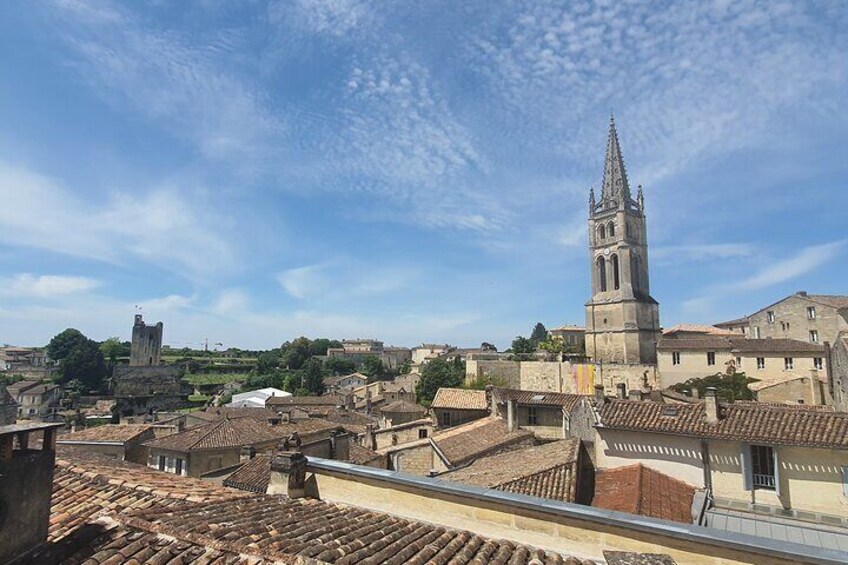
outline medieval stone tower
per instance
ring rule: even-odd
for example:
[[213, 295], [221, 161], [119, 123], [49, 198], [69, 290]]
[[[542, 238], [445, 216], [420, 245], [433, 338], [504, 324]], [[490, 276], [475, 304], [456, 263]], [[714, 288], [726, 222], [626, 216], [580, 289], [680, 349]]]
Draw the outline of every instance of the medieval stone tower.
[[597, 362], [623, 364], [656, 364], [656, 346], [660, 331], [658, 303], [650, 296], [646, 221], [644, 209], [644, 200], [641, 185], [636, 199], [632, 198], [614, 122], [611, 118], [600, 200], [596, 201], [594, 189], [590, 192], [588, 228], [591, 265], [592, 297], [586, 305], [586, 353]]
[[158, 366], [160, 363], [163, 329], [163, 323], [159, 322], [154, 326], [147, 326], [144, 322], [141, 314], [136, 314], [132, 334], [130, 362], [130, 366]]

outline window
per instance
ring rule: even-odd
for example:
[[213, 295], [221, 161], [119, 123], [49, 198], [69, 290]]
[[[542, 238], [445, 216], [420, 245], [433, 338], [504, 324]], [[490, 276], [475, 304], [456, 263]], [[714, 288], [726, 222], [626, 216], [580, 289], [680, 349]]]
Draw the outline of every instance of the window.
[[807, 307], [807, 313], [808, 319], [812, 320], [816, 319], [816, 310], [814, 306], [811, 306]]
[[166, 458], [167, 457], [159, 455], [161, 456], [158, 456], [158, 468], [161, 472], [166, 470]]
[[817, 330], [810, 330], [809, 333], [809, 338], [812, 343], [817, 343], [818, 341], [818, 335]]
[[776, 486], [775, 464], [776, 460], [775, 453], [772, 447], [768, 446], [764, 446], [750, 445], [751, 463], [751, 473], [752, 485], [754, 489], [775, 490]]
[[615, 224], [611, 222], [608, 225], [608, 236], [610, 237], [614, 237], [615, 235]]
[[765, 369], [765, 358], [763, 357], [757, 357], [757, 369], [761, 369], [759, 370]]
[[742, 366], [742, 358], [738, 356], [736, 358], [736, 366], [737, 368], [741, 368]]
[[813, 360], [813, 365], [816, 370], [822, 370], [823, 366], [823, 359], [820, 357], [815, 357]]
[[768, 311], [767, 314], [767, 319], [768, 323], [774, 323], [775, 321], [775, 315], [774, 311]]
[[604, 293], [607, 289], [606, 264], [604, 257], [599, 257], [597, 260], [597, 267], [599, 290]]
[[614, 289], [618, 290], [620, 287], [620, 281], [619, 264], [618, 255], [613, 255], [611, 259], [612, 263], [613, 271], [613, 275]]
[[538, 420], [537, 409], [534, 407], [528, 407], [528, 425], [534, 426], [538, 424]]
[[681, 360], [680, 353], [681, 352], [672, 352], [672, 364], [675, 365], [680, 365]]
[[184, 462], [183, 460], [179, 458], [175, 460], [175, 472], [178, 476], [183, 474], [183, 466]]
[[445, 411], [440, 414], [439, 419], [440, 424], [444, 427], [450, 427], [451, 425], [451, 416], [450, 412]]
[[785, 357], [784, 360], [785, 370], [792, 370], [794, 367], [794, 363], [793, 358], [789, 357]]
[[426, 429], [419, 429], [418, 432], [418, 438], [420, 439], [424, 439], [428, 437], [428, 430]]
[[605, 239], [606, 237], [606, 230], [604, 225], [602, 224], [599, 228], [599, 238], [601, 239]]
[[715, 365], [715, 352], [707, 352], [707, 366], [711, 366]]
[[760, 339], [761, 335], [760, 334], [760, 327], [758, 326], [756, 327], [754, 327], [754, 338], [756, 339]]

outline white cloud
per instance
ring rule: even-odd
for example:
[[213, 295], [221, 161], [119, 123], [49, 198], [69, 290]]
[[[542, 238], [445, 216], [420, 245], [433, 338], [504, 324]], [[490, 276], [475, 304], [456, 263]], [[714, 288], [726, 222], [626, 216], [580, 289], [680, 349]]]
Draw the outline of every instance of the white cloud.
[[313, 293], [323, 293], [327, 288], [328, 281], [323, 271], [324, 265], [311, 265], [290, 269], [277, 275], [277, 280], [286, 291], [293, 297], [299, 299], [303, 299]]
[[322, 303], [354, 297], [392, 293], [403, 289], [417, 278], [417, 269], [401, 266], [377, 266], [358, 261], [346, 259], [339, 259], [323, 263], [294, 268], [278, 274], [276, 278], [278, 282], [288, 294], [297, 299], [320, 299]]
[[70, 294], [76, 294], [91, 291], [100, 285], [99, 281], [88, 277], [61, 275], [35, 275], [28, 273], [22, 273], [5, 280], [0, 280], [0, 295], [20, 297], [45, 298], [53, 298]]
[[89, 258], [120, 264], [139, 259], [191, 277], [223, 270], [232, 266], [234, 259], [233, 245], [221, 235], [229, 230], [230, 223], [198, 199], [187, 201], [184, 188], [161, 187], [148, 192], [134, 193], [113, 192], [104, 200], [94, 196], [85, 199], [68, 190], [52, 179], [27, 170], [0, 163], [0, 199], [14, 211], [38, 210], [34, 216], [27, 213], [0, 214], [0, 242], [9, 245], [33, 247], [74, 256]]
[[807, 274], [834, 259], [843, 252], [847, 240], [842, 240], [831, 243], [807, 247], [792, 257], [778, 261], [760, 271], [756, 274], [744, 280], [733, 287], [739, 290], [756, 290], [782, 283]]

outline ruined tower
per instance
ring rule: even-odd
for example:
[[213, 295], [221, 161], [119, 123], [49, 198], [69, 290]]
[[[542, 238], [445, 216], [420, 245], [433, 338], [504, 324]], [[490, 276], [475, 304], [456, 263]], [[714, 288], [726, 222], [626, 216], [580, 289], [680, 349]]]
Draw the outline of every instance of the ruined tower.
[[656, 364], [656, 345], [660, 332], [658, 303], [650, 296], [646, 221], [642, 189], [640, 185], [636, 199], [632, 198], [613, 117], [611, 119], [600, 198], [597, 202], [593, 188], [590, 192], [588, 227], [591, 268], [591, 297], [586, 306], [586, 353], [598, 363]]
[[144, 322], [141, 314], [136, 314], [132, 334], [130, 362], [130, 366], [158, 366], [160, 362], [163, 328], [163, 323], [159, 322], [154, 326], [147, 326]]

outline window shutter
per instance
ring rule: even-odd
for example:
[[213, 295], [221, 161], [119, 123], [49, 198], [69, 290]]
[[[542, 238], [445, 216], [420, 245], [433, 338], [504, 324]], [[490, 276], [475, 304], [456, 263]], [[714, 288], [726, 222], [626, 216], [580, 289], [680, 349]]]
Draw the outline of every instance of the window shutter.
[[779, 464], [777, 448], [773, 446], [772, 450], [774, 471], [775, 488], [775, 492], [778, 497], [780, 497], [780, 483]]
[[747, 491], [752, 491], [752, 478], [751, 474], [752, 470], [750, 446], [746, 444], [742, 444], [742, 447], [740, 459], [743, 478], [743, 489]]

